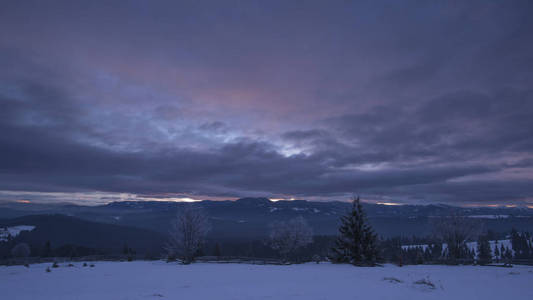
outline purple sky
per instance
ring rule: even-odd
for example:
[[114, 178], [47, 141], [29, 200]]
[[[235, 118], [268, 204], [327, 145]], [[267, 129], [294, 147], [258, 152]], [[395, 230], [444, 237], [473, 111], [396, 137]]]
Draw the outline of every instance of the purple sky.
[[98, 1], [69, 1], [2, 1], [0, 11], [0, 200], [69, 201], [88, 204], [120, 199], [151, 199], [156, 198], [231, 199], [248, 196], [318, 200], [344, 200], [356, 192], [368, 201], [423, 204], [446, 203], [454, 205], [533, 204], [533, 4], [529, 1]]

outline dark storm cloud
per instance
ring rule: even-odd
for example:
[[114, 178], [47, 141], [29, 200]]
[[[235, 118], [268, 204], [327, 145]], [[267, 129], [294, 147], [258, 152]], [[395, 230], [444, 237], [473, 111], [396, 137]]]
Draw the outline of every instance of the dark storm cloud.
[[0, 13], [0, 190], [47, 192], [115, 192], [162, 197], [169, 195], [204, 195], [214, 197], [235, 197], [253, 195], [341, 199], [355, 191], [368, 199], [391, 199], [402, 202], [472, 204], [514, 203], [525, 204], [533, 202], [533, 74], [532, 5], [527, 1], [499, 2], [432, 3], [387, 1], [291, 2], [218, 2], [143, 2], [34, 2], [6, 3]]
[[398, 159], [408, 162], [412, 159], [426, 158], [443, 162], [451, 161], [455, 158], [466, 160], [477, 158], [490, 158], [501, 157], [507, 152], [529, 154], [532, 150], [533, 137], [531, 133], [533, 128], [533, 119], [530, 114], [533, 110], [533, 91], [506, 89], [488, 94], [462, 91], [440, 96], [412, 109], [396, 108], [377, 108], [373, 111], [362, 114], [354, 114], [340, 117], [330, 121], [343, 137], [356, 140], [363, 145], [359, 152], [364, 151], [383, 153], [393, 152], [395, 157], [389, 159]]

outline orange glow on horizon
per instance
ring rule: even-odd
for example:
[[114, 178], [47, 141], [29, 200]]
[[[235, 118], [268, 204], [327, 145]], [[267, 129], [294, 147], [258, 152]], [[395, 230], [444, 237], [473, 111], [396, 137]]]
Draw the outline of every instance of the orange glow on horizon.
[[404, 205], [400, 203], [388, 202], [377, 202], [376, 204], [380, 205], [393, 206], [399, 206]]
[[290, 198], [269, 198], [269, 200], [273, 202], [282, 201], [292, 201], [296, 200], [296, 199], [292, 197]]

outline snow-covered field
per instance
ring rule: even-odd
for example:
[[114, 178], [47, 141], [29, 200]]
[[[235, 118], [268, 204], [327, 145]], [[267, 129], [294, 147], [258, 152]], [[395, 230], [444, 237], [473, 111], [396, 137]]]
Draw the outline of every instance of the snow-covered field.
[[[32, 265], [28, 268], [21, 266], [0, 267], [0, 299], [12, 300], [41, 299], [100, 299], [222, 299], [407, 299], [412, 300], [423, 299], [533, 299], [533, 267], [519, 266], [512, 268], [465, 266], [412, 266], [398, 267], [391, 265], [373, 268], [364, 268], [347, 265], [333, 265], [328, 263], [295, 265], [288, 266], [232, 264], [200, 264], [185, 265], [170, 264], [160, 261], [151, 262], [139, 261], [135, 262], [96, 262], [94, 267], [82, 267], [82, 263], [75, 263], [75, 267], [68, 267], [64, 264], [48, 273], [44, 271], [50, 264]], [[424, 279], [432, 282], [436, 287], [414, 283]]]

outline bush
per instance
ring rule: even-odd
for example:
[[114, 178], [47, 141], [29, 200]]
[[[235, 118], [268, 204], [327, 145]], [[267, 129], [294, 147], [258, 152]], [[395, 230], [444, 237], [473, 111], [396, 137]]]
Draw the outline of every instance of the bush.
[[30, 247], [25, 243], [19, 243], [14, 247], [12, 248], [11, 253], [14, 257], [28, 257], [30, 254]]
[[431, 289], [435, 289], [436, 287], [434, 283], [429, 280], [429, 278], [425, 278], [427, 279], [421, 279], [417, 281], [414, 282], [414, 284], [421, 285], [425, 286]]
[[390, 282], [391, 283], [403, 283], [403, 281], [397, 278], [393, 277], [384, 277], [383, 280], [386, 281]]
[[57, 268], [60, 266], [56, 263], [58, 262], [54, 262], [52, 266], [52, 268]]
[[51, 271], [50, 267], [47, 267], [46, 270], [47, 273], [51, 272]]

